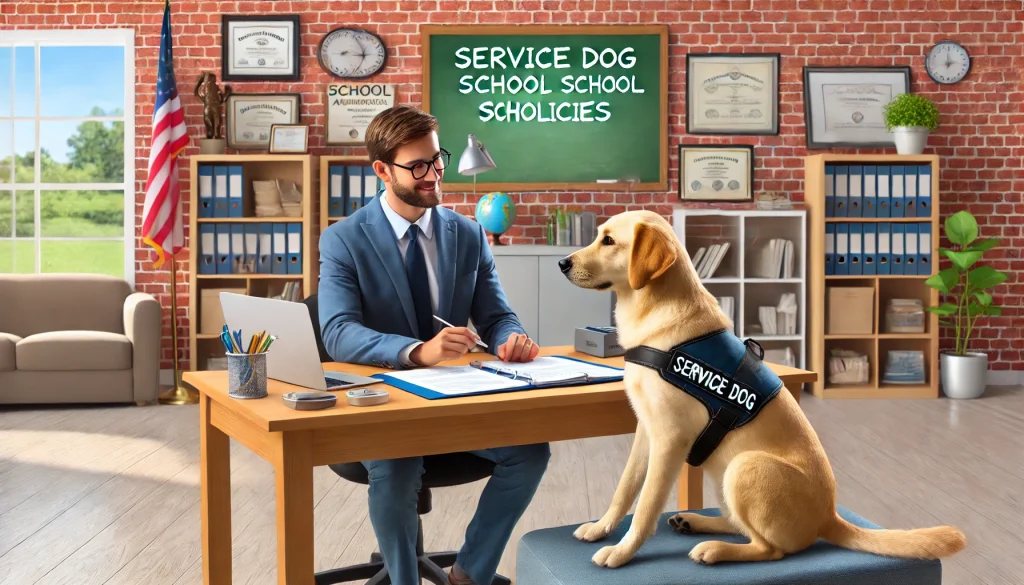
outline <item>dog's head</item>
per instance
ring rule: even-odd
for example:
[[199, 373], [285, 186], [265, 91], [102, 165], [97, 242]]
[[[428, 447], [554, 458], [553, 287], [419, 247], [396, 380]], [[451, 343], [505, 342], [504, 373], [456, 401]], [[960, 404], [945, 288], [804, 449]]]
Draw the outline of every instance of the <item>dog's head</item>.
[[598, 228], [597, 238], [588, 246], [560, 260], [559, 267], [568, 280], [578, 287], [601, 290], [611, 289], [618, 290], [640, 290], [660, 277], [683, 255], [678, 240], [667, 221], [659, 215], [650, 211], [630, 211], [613, 216]]

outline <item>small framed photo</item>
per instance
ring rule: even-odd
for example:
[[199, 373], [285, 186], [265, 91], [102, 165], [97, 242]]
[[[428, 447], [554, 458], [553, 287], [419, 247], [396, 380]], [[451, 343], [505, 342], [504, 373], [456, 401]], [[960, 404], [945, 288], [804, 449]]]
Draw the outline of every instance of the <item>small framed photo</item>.
[[293, 126], [299, 124], [300, 118], [301, 96], [297, 93], [268, 94], [254, 93], [250, 94], [240, 93], [231, 93], [225, 105], [227, 147], [241, 150], [248, 149], [265, 150], [270, 148], [271, 128], [276, 125], [286, 125]]
[[719, 53], [687, 54], [686, 131], [690, 134], [747, 135], [779, 135], [779, 87], [780, 53]]
[[299, 50], [300, 44], [299, 15], [234, 15], [224, 14], [222, 18], [221, 30], [222, 62], [222, 81], [267, 81], [296, 80], [300, 79]]
[[884, 107], [898, 95], [911, 92], [911, 70], [909, 66], [850, 66], [840, 67], [804, 66], [803, 71], [806, 136], [807, 148], [814, 149], [837, 147], [891, 147], [895, 145], [893, 136], [887, 131], [884, 120]]
[[270, 138], [269, 153], [274, 154], [304, 154], [308, 152], [308, 126], [300, 124], [273, 124], [270, 129]]
[[740, 202], [753, 200], [754, 152], [753, 145], [705, 144], [679, 144], [679, 197], [681, 201], [710, 202]]

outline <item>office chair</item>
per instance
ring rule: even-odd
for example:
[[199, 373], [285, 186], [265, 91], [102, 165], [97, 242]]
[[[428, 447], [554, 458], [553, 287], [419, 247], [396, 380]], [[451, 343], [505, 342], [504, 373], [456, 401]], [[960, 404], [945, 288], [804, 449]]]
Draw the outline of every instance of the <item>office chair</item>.
[[[431, 488], [446, 487], [471, 483], [488, 477], [493, 473], [494, 463], [470, 453], [453, 453], [425, 456], [421, 489], [418, 493], [417, 514], [421, 516], [430, 512], [432, 507]], [[315, 574], [315, 585], [331, 585], [344, 582], [367, 579], [366, 585], [385, 585], [391, 583], [380, 553], [372, 553], [368, 563], [327, 570]], [[436, 585], [447, 585], [447, 578], [443, 569], [452, 567], [456, 559], [457, 551], [424, 552], [422, 519], [419, 519], [416, 552], [419, 559], [419, 576]], [[367, 469], [359, 462], [329, 465], [330, 469], [344, 479], [365, 485], [369, 483]], [[317, 295], [313, 294], [302, 301], [308, 307], [322, 363], [333, 361], [323, 345], [320, 326]], [[511, 585], [510, 579], [497, 574], [490, 585]]]

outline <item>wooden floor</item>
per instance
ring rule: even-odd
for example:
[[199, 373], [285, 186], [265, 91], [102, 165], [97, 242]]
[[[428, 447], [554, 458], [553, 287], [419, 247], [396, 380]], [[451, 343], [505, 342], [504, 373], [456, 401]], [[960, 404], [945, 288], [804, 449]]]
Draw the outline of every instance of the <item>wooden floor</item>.
[[[0, 584], [9, 585], [58, 584], [93, 585], [201, 585], [197, 408], [193, 406], [0, 408]], [[1021, 584], [1024, 563], [1024, 390], [993, 387], [982, 400], [820, 401], [805, 393], [801, 404], [826, 447], [838, 479], [840, 503], [887, 527], [910, 527], [949, 523], [959, 527], [968, 535], [968, 549], [944, 564], [944, 584]], [[535, 500], [519, 524], [499, 570], [514, 577], [515, 542], [525, 531], [600, 517], [609, 502], [630, 447], [630, 436], [555, 443], [552, 464]], [[232, 444], [234, 584], [276, 584], [274, 480], [271, 466], [237, 444]], [[376, 547], [366, 510], [366, 488], [343, 481], [325, 467], [315, 470], [316, 570], [366, 561]], [[436, 491], [433, 512], [424, 519], [428, 550], [457, 549], [483, 483]], [[707, 506], [715, 505], [716, 496], [707, 485]]]

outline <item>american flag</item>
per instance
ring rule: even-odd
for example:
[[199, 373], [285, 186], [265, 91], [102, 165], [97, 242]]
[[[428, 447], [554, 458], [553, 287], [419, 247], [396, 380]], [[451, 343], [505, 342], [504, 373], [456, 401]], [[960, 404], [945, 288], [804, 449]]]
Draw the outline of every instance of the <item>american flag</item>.
[[152, 142], [149, 160], [142, 228], [143, 242], [153, 248], [160, 256], [153, 266], [158, 269], [165, 260], [165, 253], [176, 254], [184, 245], [183, 225], [178, 178], [178, 156], [187, 144], [186, 126], [173, 73], [169, 0], [165, 0], [165, 7], [161, 35], [161, 46], [158, 71], [157, 90], [152, 126]]

